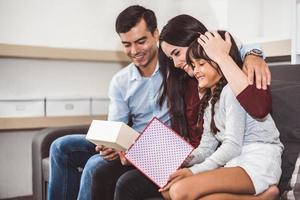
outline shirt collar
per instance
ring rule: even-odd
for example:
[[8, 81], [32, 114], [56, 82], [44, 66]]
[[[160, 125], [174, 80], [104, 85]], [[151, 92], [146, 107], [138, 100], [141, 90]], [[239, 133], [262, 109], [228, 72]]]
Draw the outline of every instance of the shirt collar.
[[[143, 78], [140, 73], [137, 67], [132, 63], [131, 77], [130, 79], [131, 81], [136, 80], [141, 80]], [[153, 74], [150, 76], [154, 76], [159, 70], [159, 64], [157, 64]]]

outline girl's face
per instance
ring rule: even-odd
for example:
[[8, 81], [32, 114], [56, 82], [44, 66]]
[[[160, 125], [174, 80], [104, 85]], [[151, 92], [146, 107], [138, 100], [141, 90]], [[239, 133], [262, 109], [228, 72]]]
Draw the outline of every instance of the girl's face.
[[198, 86], [201, 88], [209, 88], [212, 90], [213, 90], [217, 83], [218, 83], [222, 76], [221, 73], [218, 72], [216, 66], [214, 66], [204, 59], [191, 59], [194, 70], [194, 75], [195, 77], [198, 81]]
[[176, 46], [170, 44], [164, 41], [162, 42], [161, 43], [161, 47], [166, 56], [173, 61], [175, 67], [184, 70], [189, 76], [193, 77], [193, 70], [191, 66], [187, 65], [186, 60], [186, 54], [188, 47], [184, 47]]

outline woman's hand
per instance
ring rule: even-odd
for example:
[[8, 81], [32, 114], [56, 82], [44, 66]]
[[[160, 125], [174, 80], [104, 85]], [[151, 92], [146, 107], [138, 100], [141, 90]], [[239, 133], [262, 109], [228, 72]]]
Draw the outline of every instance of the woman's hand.
[[182, 168], [184, 169], [180, 169], [175, 172], [171, 175], [170, 176], [168, 184], [162, 188], [159, 189], [159, 192], [163, 192], [169, 190], [172, 185], [176, 182], [182, 179], [193, 175], [193, 173], [187, 168]]
[[207, 32], [204, 34], [200, 35], [198, 39], [198, 43], [202, 46], [205, 52], [208, 56], [211, 59], [217, 63], [219, 63], [224, 57], [229, 55], [230, 49], [232, 44], [231, 43], [230, 36], [228, 32], [225, 33], [225, 39], [224, 41], [217, 31], [213, 31], [215, 32]]
[[185, 160], [181, 166], [183, 167], [187, 167], [190, 162], [191, 162], [194, 157], [193, 155], [189, 155]]
[[131, 165], [129, 161], [127, 160], [125, 156], [125, 152], [121, 151], [119, 153], [120, 160], [123, 166], [127, 166]]

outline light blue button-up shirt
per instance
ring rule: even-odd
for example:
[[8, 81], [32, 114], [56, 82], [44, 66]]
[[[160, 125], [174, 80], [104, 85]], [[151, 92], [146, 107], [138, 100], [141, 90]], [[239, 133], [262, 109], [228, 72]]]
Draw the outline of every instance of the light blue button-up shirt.
[[168, 125], [170, 125], [170, 117], [168, 113], [167, 103], [165, 101], [162, 107], [159, 106], [157, 101], [159, 96], [159, 90], [163, 79], [161, 74], [159, 70], [158, 64], [153, 74], [149, 77], [143, 77], [140, 73], [137, 68], [134, 64], [130, 64], [116, 74], [115, 74], [111, 81], [109, 89], [109, 93], [110, 103], [109, 107], [108, 120], [113, 121], [121, 121], [127, 124], [131, 117], [133, 123], [132, 127], [139, 132], [142, 132], [146, 125], [153, 117], [157, 117], [159, 120]]
[[[243, 61], [244, 61], [246, 53], [252, 50], [253, 49], [257, 49], [261, 50], [261, 48], [260, 44], [256, 43], [252, 43], [254, 44], [249, 44], [245, 45], [241, 44], [237, 44], [239, 48], [240, 52], [240, 55]], [[265, 58], [265, 56], [263, 53], [263, 58]]]

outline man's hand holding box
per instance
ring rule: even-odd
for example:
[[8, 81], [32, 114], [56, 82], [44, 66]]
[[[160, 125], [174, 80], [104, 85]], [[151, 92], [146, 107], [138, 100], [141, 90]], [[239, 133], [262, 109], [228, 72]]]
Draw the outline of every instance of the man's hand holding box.
[[109, 121], [97, 120], [93, 120], [86, 136], [87, 137], [85, 138], [98, 146], [104, 145], [103, 146], [112, 148], [119, 151], [123, 151], [128, 149], [135, 141], [136, 139], [139, 135], [139, 133], [130, 127], [126, 124], [122, 122]]

